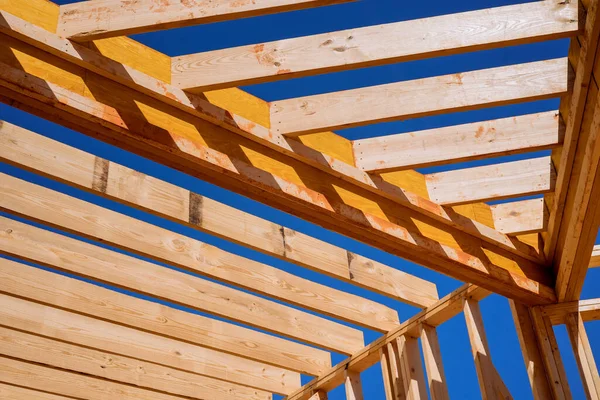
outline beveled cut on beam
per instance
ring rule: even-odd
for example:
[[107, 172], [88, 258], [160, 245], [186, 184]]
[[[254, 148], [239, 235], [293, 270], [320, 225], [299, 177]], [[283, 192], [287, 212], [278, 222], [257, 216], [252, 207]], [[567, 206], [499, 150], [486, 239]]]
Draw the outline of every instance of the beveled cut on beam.
[[357, 167], [370, 172], [377, 172], [442, 165], [448, 163], [479, 159], [491, 156], [501, 156], [556, 147], [561, 144], [564, 136], [564, 125], [559, 120], [558, 110], [540, 113], [428, 130], [357, 140], [352, 143]]
[[596, 267], [600, 267], [600, 245], [596, 245], [593, 249], [591, 258], [590, 263], [590, 268]]
[[274, 131], [281, 134], [298, 135], [340, 128], [345, 128], [379, 122], [436, 115], [449, 112], [463, 111], [528, 101], [558, 97], [567, 92], [569, 79], [568, 58], [554, 59], [420, 79], [310, 96], [271, 102], [271, 126]]
[[248, 84], [252, 84], [317, 74], [460, 53], [572, 36], [578, 32], [577, 1], [548, 0], [508, 6], [358, 28], [309, 36], [223, 49], [175, 57], [172, 63], [172, 83], [183, 89], [202, 91]]
[[89, 41], [104, 38], [129, 35], [207, 23], [219, 22], [235, 19], [303, 9], [353, 1], [355, 0], [254, 0], [250, 1], [228, 0], [162, 0], [158, 2], [154, 0], [88, 0], [61, 6], [57, 34], [79, 41]]

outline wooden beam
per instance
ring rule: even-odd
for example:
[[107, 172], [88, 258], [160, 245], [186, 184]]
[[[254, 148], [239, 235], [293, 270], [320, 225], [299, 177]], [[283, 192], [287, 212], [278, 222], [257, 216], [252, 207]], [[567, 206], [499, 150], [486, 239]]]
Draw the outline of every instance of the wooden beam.
[[0, 356], [0, 374], [5, 383], [22, 386], [33, 389], [81, 399], [98, 400], [117, 397], [123, 400], [184, 400], [184, 398], [143, 389], [132, 386], [115, 383], [110, 381], [42, 366]]
[[241, 2], [233, 0], [220, 1], [216, 3], [209, 0], [196, 1], [192, 3], [171, 0], [163, 1], [158, 9], [156, 3], [152, 0], [139, 0], [132, 4], [125, 0], [91, 0], [68, 4], [60, 7], [60, 16], [57, 31], [60, 35], [80, 41], [86, 41], [103, 38], [129, 35], [188, 26], [199, 24], [217, 22], [309, 8], [344, 2], [349, 0], [266, 0], [248, 2]]
[[589, 92], [589, 97], [579, 138], [577, 155], [573, 165], [573, 175], [570, 181], [554, 259], [554, 267], [556, 274], [556, 293], [560, 302], [578, 300], [588, 269], [592, 252], [600, 224], [600, 209], [599, 205], [600, 193], [600, 90], [593, 84]]
[[[378, 172], [433, 166], [478, 159], [494, 156], [501, 156], [551, 148], [558, 146], [563, 142], [564, 128], [559, 119], [558, 110], [540, 113], [428, 130], [377, 137], [353, 141], [353, 149], [357, 167], [365, 171]], [[548, 2], [528, 3], [539, 4]]]
[[[554, 302], [554, 294], [550, 287], [551, 278], [545, 270], [539, 268], [539, 256], [531, 247], [525, 246], [492, 229], [388, 184], [375, 183], [369, 178], [363, 187], [340, 178], [341, 174], [308, 165], [256, 145], [237, 135], [197, 119], [192, 122], [172, 107], [167, 114], [157, 102], [144, 103], [146, 98], [138, 93], [134, 102], [128, 89], [92, 74], [86, 74], [94, 99], [73, 92], [45, 79], [6, 66], [0, 69], [0, 85], [4, 86], [3, 99], [30, 111], [121, 147], [273, 206], [418, 263], [425, 264], [459, 279], [478, 283], [491, 289], [529, 304]], [[99, 102], [101, 97], [102, 102], [125, 101], [116, 108]], [[146, 105], [131, 108], [136, 101]], [[140, 112], [149, 114], [140, 120]], [[345, 163], [333, 163], [341, 168]], [[129, 122], [121, 120], [124, 115]]]
[[426, 369], [431, 400], [449, 400], [449, 395], [444, 370], [440, 347], [436, 328], [424, 323], [421, 328], [421, 335], [420, 335], [423, 354]]
[[589, 268], [600, 267], [600, 245], [597, 245], [593, 247]]
[[[10, 296], [0, 293], [0, 313], [4, 326], [37, 335], [47, 337], [77, 345], [117, 354], [209, 377], [284, 395], [300, 387], [300, 377], [295, 373], [260, 363], [254, 363], [238, 358], [242, 363], [232, 362], [232, 356], [207, 349], [196, 345], [117, 324]], [[242, 367], [239, 371], [238, 365]]]
[[540, 308], [534, 307], [530, 311], [534, 329], [537, 339], [545, 368], [553, 395], [552, 399], [559, 400], [571, 400], [572, 397], [556, 339], [550, 320], [542, 314]]
[[420, 326], [425, 323], [432, 326], [437, 326], [462, 312], [463, 302], [465, 298], [480, 300], [486, 297], [490, 292], [470, 285], [466, 285], [446, 296], [433, 306], [419, 313], [405, 322], [396, 330], [387, 334], [373, 342], [357, 353], [335, 366], [331, 370], [310, 382], [297, 391], [287, 397], [287, 400], [307, 400], [313, 392], [320, 389], [330, 391], [345, 382], [345, 371], [350, 370], [361, 372], [381, 361], [382, 357], [386, 357], [388, 344], [394, 344], [399, 336], [406, 335], [417, 337], [420, 333]]
[[431, 199], [438, 203], [446, 205], [454, 205], [496, 199], [525, 196], [550, 192], [554, 189], [555, 172], [550, 156], [469, 168], [436, 173], [426, 175], [427, 183]]
[[272, 400], [271, 393], [229, 383], [211, 378], [198, 375], [127, 357], [116, 355], [14, 330], [0, 326], [0, 338], [2, 342], [0, 353], [5, 356], [54, 368], [75, 372], [171, 394], [181, 396], [200, 399], [247, 400]]
[[536, 337], [532, 318], [530, 314], [529, 308], [519, 303], [509, 300], [510, 305], [526, 368], [533, 394], [534, 400], [539, 400], [552, 399], [552, 392], [550, 388], [548, 375], [545, 369], [539, 344]]
[[318, 391], [312, 396], [311, 396], [310, 400], [327, 400], [328, 398], [327, 392], [323, 391]]
[[25, 400], [23, 399], [32, 400], [73, 400], [70, 398], [45, 392], [42, 392], [22, 387], [16, 386], [11, 385], [0, 382], [0, 398], [7, 400]]
[[[386, 400], [394, 400], [394, 389], [395, 379], [393, 375], [394, 368], [395, 364], [392, 365], [394, 354], [389, 352], [388, 348], [392, 344], [387, 344], [379, 349], [379, 359], [383, 382], [384, 391]], [[306, 394], [301, 396], [302, 399], [306, 398]]]
[[173, 84], [185, 89], [202, 90], [259, 83], [320, 73], [331, 72], [454, 54], [572, 36], [578, 31], [577, 3], [571, 2], [561, 3], [552, 0], [494, 8], [360, 28], [205, 52], [173, 58]]
[[[311, 375], [317, 376], [331, 366], [330, 355], [323, 351], [224, 322], [164, 306], [160, 306], [132, 297], [32, 268], [2, 259], [0, 270], [5, 280], [13, 286], [4, 291], [33, 300], [137, 328], [196, 344], [203, 347]], [[12, 225], [9, 219], [6, 225], [2, 220], [2, 229], [11, 233], [2, 236], [3, 253], [22, 258], [48, 266], [130, 290], [134, 290], [146, 295], [177, 302], [182, 305], [202, 310], [211, 306], [197, 307], [203, 296], [193, 296], [192, 288], [203, 289], [195, 280], [167, 270], [163, 273], [151, 264], [137, 263], [135, 259], [130, 259], [131, 263], [115, 263], [112, 254], [97, 248], [96, 258], [88, 256], [86, 252], [78, 253], [77, 249], [86, 246], [71, 240], [72, 247], [65, 247], [65, 243], [60, 243], [61, 236], [53, 236], [60, 242], [54, 247], [43, 240], [37, 241], [27, 237], [27, 226]], [[58, 290], [63, 286], [48, 287], [51, 281], [63, 285], [70, 290]], [[32, 246], [31, 252], [19, 248], [23, 243]], [[128, 274], [122, 273], [125, 265], [132, 271]], [[14, 276], [6, 270], [14, 267]], [[161, 319], [170, 323], [157, 324]], [[181, 296], [172, 295], [178, 289]], [[47, 262], [47, 258], [54, 258], [54, 262]], [[139, 282], [145, 282], [150, 282], [145, 287]], [[87, 246], [89, 250], [94, 250], [94, 246]], [[77, 261], [85, 258], [86, 263]], [[49, 234], [46, 239], [54, 239]], [[44, 256], [36, 258], [36, 253]], [[26, 275], [30, 281], [22, 279]], [[106, 304], [115, 305], [111, 309]]]
[[[126, 204], [191, 227], [226, 239], [287, 261], [374, 291], [418, 307], [426, 307], [439, 300], [435, 284], [296, 231], [249, 214], [185, 189], [79, 150], [0, 120], [0, 145], [2, 149], [0, 160], [91, 192]], [[374, 302], [351, 300], [349, 304], [364, 305], [359, 311], [359, 319], [371, 327], [388, 330], [399, 324], [397, 313]], [[106, 172], [99, 183], [97, 174], [98, 165]], [[233, 225], [231, 221], [244, 221]]]
[[542, 315], [548, 318], [551, 325], [566, 324], [566, 318], [568, 314], [576, 313], [581, 317], [584, 322], [591, 321], [596, 321], [600, 320], [600, 298], [591, 299], [576, 301], [555, 304], [538, 308], [541, 314]]
[[406, 400], [428, 400], [424, 373], [421, 358], [418, 339], [405, 335], [401, 335], [396, 340], [399, 354], [401, 373], [405, 396]]
[[[256, 291], [265, 290], [270, 295], [279, 299], [287, 300], [286, 292], [293, 292], [301, 279], [291, 274], [275, 275], [270, 274], [271, 267], [224, 252], [218, 248], [112, 211], [3, 174], [0, 191], [4, 198], [0, 207], [4, 210], [91, 238], [152, 258], [159, 262], [166, 262], [178, 268], [182, 268]], [[213, 306], [211, 313], [345, 354], [351, 354], [364, 346], [363, 335], [360, 331], [293, 308], [221, 285], [204, 280], [195, 284], [204, 286], [203, 293], [211, 293], [212, 302], [208, 302], [208, 298], [198, 303]], [[316, 293], [305, 288], [296, 290], [295, 296], [308, 297], [305, 293]], [[266, 283], [262, 286], [256, 285], [257, 279]], [[305, 281], [309, 286], [317, 285], [309, 281]], [[315, 303], [326, 303], [321, 299]], [[257, 307], [247, 307], [250, 303]], [[81, 218], [72, 218], [77, 214]], [[287, 282], [280, 285], [275, 282]]]
[[548, 223], [548, 210], [542, 197], [538, 199], [531, 199], [511, 202], [493, 205], [490, 208], [493, 216], [495, 228], [501, 232], [508, 234], [524, 234], [545, 231]]
[[361, 380], [359, 372], [351, 371], [346, 370], [345, 386], [346, 400], [364, 400]]
[[447, 112], [465, 111], [481, 108], [556, 97], [566, 93], [568, 89], [568, 65], [567, 58], [555, 59], [421, 79], [277, 101], [271, 102], [271, 121], [273, 129], [276, 133], [297, 135], [337, 128], [345, 128], [372, 123], [436, 115]]
[[578, 313], [567, 314], [566, 323], [567, 330], [572, 346], [573, 350], [580, 374], [587, 399], [594, 400], [600, 400], [600, 378], [583, 321]]
[[507, 396], [498, 397], [500, 393], [507, 393], [508, 391], [492, 362], [486, 335], [478, 302], [473, 300], [467, 299], [464, 304], [464, 313], [478, 378], [480, 388], [483, 400], [492, 399], [513, 399], [509, 392]]

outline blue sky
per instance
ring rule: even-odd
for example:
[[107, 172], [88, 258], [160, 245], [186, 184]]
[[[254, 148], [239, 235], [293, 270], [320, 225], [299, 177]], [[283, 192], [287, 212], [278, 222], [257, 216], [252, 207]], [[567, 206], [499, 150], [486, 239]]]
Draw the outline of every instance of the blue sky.
[[[454, 2], [435, 0], [427, 2], [402, 2], [390, 0], [363, 0], [354, 3], [270, 16], [136, 35], [135, 39], [171, 56], [335, 30], [425, 17], [489, 7], [521, 3], [525, 1], [469, 0]], [[338, 245], [429, 280], [436, 281], [441, 297], [462, 284], [454, 280], [245, 198], [84, 136], [2, 104], [0, 108], [0, 119], [10, 122], [184, 187], [238, 208]], [[266, 100], [273, 100], [438, 75], [566, 56], [568, 47], [567, 39], [542, 43], [358, 70], [245, 87], [247, 91]], [[248, 258], [263, 262], [312, 280], [384, 303], [398, 310], [403, 321], [416, 313], [417, 309], [308, 270], [130, 208], [2, 164], [1, 171], [63, 192], [207, 242]], [[507, 300], [494, 294], [482, 302], [482, 311], [495, 365], [516, 399], [532, 398]], [[352, 139], [391, 134], [556, 109], [559, 100], [551, 100], [396, 122], [383, 123], [338, 131], [342, 136]], [[463, 316], [459, 315], [438, 328], [451, 398], [464, 399], [479, 399], [480, 395]], [[584, 398], [581, 384], [564, 327], [557, 327], [556, 331], [575, 399]], [[385, 399], [378, 365], [362, 374], [363, 384], [368, 399]], [[427, 172], [533, 157], [549, 153], [538, 152], [529, 154], [423, 169]], [[582, 298], [600, 297], [600, 268], [589, 271]], [[596, 357], [600, 360], [600, 321], [586, 324]], [[343, 388], [329, 393], [332, 400], [344, 399]], [[378, 333], [363, 329], [368, 342], [380, 337]], [[341, 355], [333, 354], [334, 364], [344, 359]]]

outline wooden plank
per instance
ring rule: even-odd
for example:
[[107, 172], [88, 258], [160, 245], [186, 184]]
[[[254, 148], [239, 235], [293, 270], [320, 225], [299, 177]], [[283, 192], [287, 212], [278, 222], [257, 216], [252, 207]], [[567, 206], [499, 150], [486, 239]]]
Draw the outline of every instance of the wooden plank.
[[397, 340], [386, 344], [387, 359], [390, 381], [390, 392], [393, 394], [390, 400], [404, 400], [406, 397], [406, 391], [404, 385], [404, 379], [402, 375], [403, 373]]
[[548, 318], [551, 325], [566, 324], [566, 318], [568, 314], [577, 313], [582, 318], [584, 322], [600, 320], [600, 298], [591, 299], [560, 303], [538, 308], [541, 315]]
[[404, 335], [398, 337], [396, 341], [398, 349], [400, 361], [401, 374], [406, 400], [428, 400], [424, 373], [420, 353], [418, 339]]
[[462, 169], [436, 173], [426, 175], [427, 183], [431, 199], [439, 204], [452, 205], [496, 199], [525, 196], [550, 192], [554, 189], [555, 174], [554, 169], [550, 156]]
[[530, 310], [534, 329], [536, 335], [545, 368], [553, 395], [552, 399], [561, 400], [571, 400], [572, 397], [556, 339], [552, 326], [549, 319], [541, 314], [541, 310], [535, 307]]
[[[394, 388], [393, 390], [394, 379], [392, 376], [392, 369], [390, 355], [388, 351], [388, 345], [379, 348], [379, 358], [382, 375], [385, 396], [386, 400], [394, 400]], [[300, 397], [304, 399], [307, 396], [303, 396]], [[392, 352], [391, 357], [395, 356]]]
[[577, 313], [567, 314], [566, 323], [567, 330], [572, 346], [573, 350], [580, 374], [587, 399], [596, 400], [600, 400], [600, 378], [583, 321]]
[[423, 354], [426, 369], [431, 400], [449, 400], [449, 396], [441, 353], [437, 332], [435, 328], [427, 324], [423, 324], [421, 330], [421, 335], [420, 335]]
[[182, 397], [169, 395], [158, 392], [142, 389], [132, 386], [115, 383], [110, 381], [78, 374], [63, 371], [0, 356], [0, 374], [4, 382], [11, 384], [23, 386], [34, 389], [82, 399], [97, 400], [104, 400], [108, 398], [118, 398], [124, 400], [182, 400]]
[[[565, 127], [560, 123], [558, 110], [540, 113], [447, 127], [358, 140], [352, 142], [357, 168], [372, 172], [379, 172], [433, 166], [494, 156], [501, 156], [552, 148], [562, 144]], [[528, 3], [539, 4], [548, 2]]]
[[59, 6], [53, 2], [46, 0], [33, 0], [25, 2], [18, 0], [0, 0], [0, 9], [27, 21], [30, 23], [35, 25], [50, 32], [56, 32], [59, 14]]
[[552, 259], [557, 247], [559, 232], [562, 223], [564, 208], [577, 149], [580, 148], [578, 141], [592, 75], [596, 50], [599, 42], [600, 30], [599, 10], [598, 0], [590, 0], [588, 4], [582, 3], [586, 8], [586, 19], [582, 23], [583, 31], [577, 41], [573, 39], [571, 48], [579, 47], [577, 62], [575, 69], [575, 78], [570, 95], [564, 97], [561, 103], [561, 110], [566, 124], [564, 144], [560, 154], [560, 160], [557, 164], [556, 194], [549, 206], [550, 212], [548, 231], [548, 236], [545, 241], [544, 251], [548, 259]]
[[318, 391], [309, 399], [312, 400], [327, 400], [328, 398], [327, 392], [323, 391]]
[[[238, 358], [242, 363], [231, 363], [232, 356], [185, 342], [78, 314], [2, 294], [0, 294], [0, 313], [4, 325], [22, 331], [86, 347], [117, 354], [225, 381], [285, 395], [301, 386], [298, 374], [264, 364], [251, 362]], [[246, 369], [242, 364], [252, 367]]]
[[[5, 291], [54, 306], [61, 307], [77, 312], [192, 343], [211, 349], [302, 373], [317, 376], [331, 366], [330, 356], [326, 352], [231, 324], [164, 306], [160, 306], [143, 300], [32, 268], [2, 259], [0, 270], [7, 286]], [[177, 302], [185, 306], [203, 310], [211, 306], [199, 306], [204, 296], [192, 294], [194, 290], [202, 290], [194, 278], [171, 272], [163, 267], [164, 273], [151, 264], [138, 263], [130, 257], [130, 263], [124, 262], [128, 258], [115, 259], [111, 253], [77, 241], [61, 242], [61, 237], [47, 232], [44, 239], [44, 231], [28, 231], [27, 225], [12, 224], [10, 220], [2, 220], [2, 228], [11, 233], [2, 235], [3, 252], [65, 271], [139, 292], [146, 295]], [[78, 252], [78, 248], [92, 251], [95, 257], [91, 257], [85, 252]], [[36, 233], [43, 237], [40, 241], [35, 240]], [[56, 282], [58, 286], [52, 287], [49, 282]], [[29, 251], [24, 249], [23, 245], [31, 246]], [[12, 265], [15, 271], [12, 275], [9, 269]], [[52, 246], [53, 238], [57, 240], [56, 246]], [[127, 273], [123, 272], [124, 266], [128, 267]], [[144, 285], [139, 282], [155, 282]], [[167, 321], [159, 325], [155, 321]], [[29, 280], [23, 281], [25, 275]]]
[[351, 371], [346, 371], [345, 388], [346, 400], [364, 400], [361, 380], [359, 372]]
[[558, 244], [554, 257], [554, 267], [556, 274], [556, 293], [560, 302], [578, 300], [589, 265], [592, 252], [600, 225], [600, 209], [598, 199], [600, 199], [600, 90], [593, 84], [589, 91], [589, 97], [579, 138], [577, 155], [573, 165], [573, 174], [571, 178], [566, 199], [564, 212], [558, 238]]
[[[187, 237], [77, 199], [6, 175], [1, 175], [2, 209], [110, 244], [172, 265], [209, 276], [250, 289], [256, 289], [253, 280], [263, 280], [267, 273], [268, 267], [223, 251], [218, 248]], [[206, 298], [202, 304], [214, 306], [211, 313], [300, 340], [318, 346], [350, 355], [364, 346], [363, 332], [284, 305], [208, 281], [199, 281], [195, 286], [202, 285], [204, 292], [211, 293], [211, 302]], [[293, 275], [289, 274], [281, 282], [291, 281], [289, 285], [276, 283], [271, 287], [279, 286], [282, 294], [297, 286]], [[265, 286], [259, 287], [280, 299], [287, 299]], [[279, 282], [279, 278], [273, 278], [272, 282]], [[302, 291], [299, 296], [308, 297]], [[251, 274], [243, 275], [248, 270]]]
[[323, 130], [345, 128], [372, 123], [436, 115], [446, 112], [454, 112], [548, 98], [557, 97], [568, 91], [568, 65], [567, 58], [555, 59], [421, 79], [284, 100], [271, 102], [271, 118], [272, 128], [276, 133], [297, 135]]
[[524, 234], [545, 231], [548, 221], [548, 210], [542, 197], [538, 199], [532, 199], [510, 202], [490, 206], [494, 221], [495, 228], [501, 232], [508, 234]]
[[569, 2], [558, 4], [552, 1], [542, 1], [534, 3], [514, 5], [489, 9], [358, 28], [309, 36], [223, 49], [173, 58], [173, 83], [184, 89], [204, 90], [231, 86], [253, 84], [320, 73], [331, 72], [454, 54], [570, 36], [576, 34], [578, 27], [577, 4]]
[[37, 391], [17, 386], [10, 385], [0, 382], [0, 398], [7, 400], [66, 400], [73, 399], [62, 396], [44, 392]]
[[543, 363], [539, 345], [536, 337], [532, 319], [528, 307], [510, 300], [509, 302], [521, 348], [528, 376], [534, 399], [539, 400], [551, 399], [552, 395], [547, 374]]
[[[421, 325], [425, 323], [432, 326], [436, 326], [459, 314], [463, 308], [463, 302], [466, 297], [478, 301], [486, 297], [490, 292], [468, 284], [464, 286], [446, 296], [434, 306], [422, 311], [402, 324], [397, 330], [390, 332], [368, 345], [362, 350], [335, 366], [328, 372], [310, 382], [292, 394], [288, 396], [287, 400], [307, 400], [315, 390], [321, 389], [330, 391], [345, 382], [345, 370], [363, 371], [381, 361], [386, 361], [381, 364], [383, 368], [387, 366], [387, 348], [389, 343], [393, 346], [399, 336], [410, 335], [415, 337], [419, 335]], [[388, 375], [384, 372], [384, 378]]]
[[[437, 290], [434, 284], [396, 269], [296, 231], [257, 217], [169, 183], [76, 149], [5, 122], [0, 124], [1, 160], [105, 197], [115, 200], [192, 227], [296, 264], [386, 295], [415, 306], [426, 307], [438, 300]], [[381, 329], [388, 330], [399, 324], [397, 313], [374, 302], [363, 300], [353, 301], [353, 297], [343, 296], [349, 299], [348, 303], [362, 308], [357, 310], [363, 323]], [[96, 165], [102, 165], [107, 173], [101, 185], [95, 184]], [[240, 222], [234, 225], [231, 221]]]
[[[464, 314], [468, 331], [477, 373], [482, 399], [499, 399], [498, 394], [507, 392], [506, 388], [495, 368], [492, 362], [486, 335], [478, 302], [468, 299], [464, 303]], [[509, 393], [507, 397], [502, 396], [502, 398], [509, 399], [513, 399]]]
[[149, 389], [180, 396], [201, 399], [214, 399], [233, 400], [237, 399], [256, 400], [271, 400], [272, 394], [266, 392], [174, 369], [151, 363], [87, 348], [10, 329], [0, 326], [0, 338], [2, 342], [0, 353], [5, 356], [59, 369], [75, 372]]
[[[115, 91], [128, 91], [123, 86], [113, 87], [111, 82], [90, 74], [95, 100], [69, 91], [50, 81], [41, 79], [10, 67], [0, 68], [0, 85], [4, 86], [3, 96], [18, 100], [18, 106], [88, 134], [119, 145], [124, 148], [265, 203], [418, 263], [425, 264], [459, 279], [472, 281], [528, 304], [541, 304], [554, 301], [554, 293], [549, 286], [551, 279], [547, 271], [539, 268], [539, 255], [529, 246], [523, 246], [492, 229], [397, 188], [393, 200], [387, 199], [386, 188], [374, 193], [300, 162], [271, 153], [217, 127], [204, 125], [198, 119], [190, 123], [174, 108], [167, 113], [154, 108], [158, 104], [150, 103], [125, 112], [133, 104], [124, 100], [132, 93], [114, 96]], [[98, 101], [98, 97], [108, 103], [125, 101], [118, 106], [120, 111]], [[139, 110], [152, 113], [140, 120]], [[251, 157], [252, 166], [238, 157]], [[127, 123], [121, 119], [123, 115], [131, 116]], [[217, 149], [206, 147], [207, 143], [216, 144]], [[209, 142], [204, 142], [203, 135], [211, 136]], [[243, 153], [232, 157], [230, 151]]]
[[73, 3], [61, 6], [59, 22], [57, 31], [60, 35], [80, 41], [87, 41], [102, 38], [129, 35], [201, 24], [225, 21], [229, 20], [309, 8], [344, 2], [349, 0], [267, 0], [248, 2], [241, 2], [233, 0], [221, 1], [217, 3], [208, 0], [196, 1], [192, 3], [168, 0], [161, 3], [160, 8], [156, 9], [156, 3], [152, 0], [138, 0], [133, 4], [125, 0], [92, 0]]
[[596, 267], [600, 267], [600, 245], [597, 245], [593, 248], [589, 267], [592, 268]]

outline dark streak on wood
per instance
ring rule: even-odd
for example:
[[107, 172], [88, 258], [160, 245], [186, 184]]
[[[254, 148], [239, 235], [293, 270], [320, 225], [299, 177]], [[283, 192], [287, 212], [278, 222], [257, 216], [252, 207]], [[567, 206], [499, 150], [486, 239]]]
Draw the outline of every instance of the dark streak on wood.
[[354, 279], [354, 276], [351, 269], [352, 263], [355, 257], [354, 253], [351, 252], [347, 250], [348, 269], [349, 277], [350, 279]]
[[189, 192], [189, 223], [191, 224], [200, 226], [202, 224], [203, 216], [203, 196], [193, 192]]
[[94, 164], [92, 187], [93, 190], [98, 191], [102, 193], [106, 193], [108, 180], [108, 175], [109, 171], [110, 161], [99, 157], [95, 157]]

